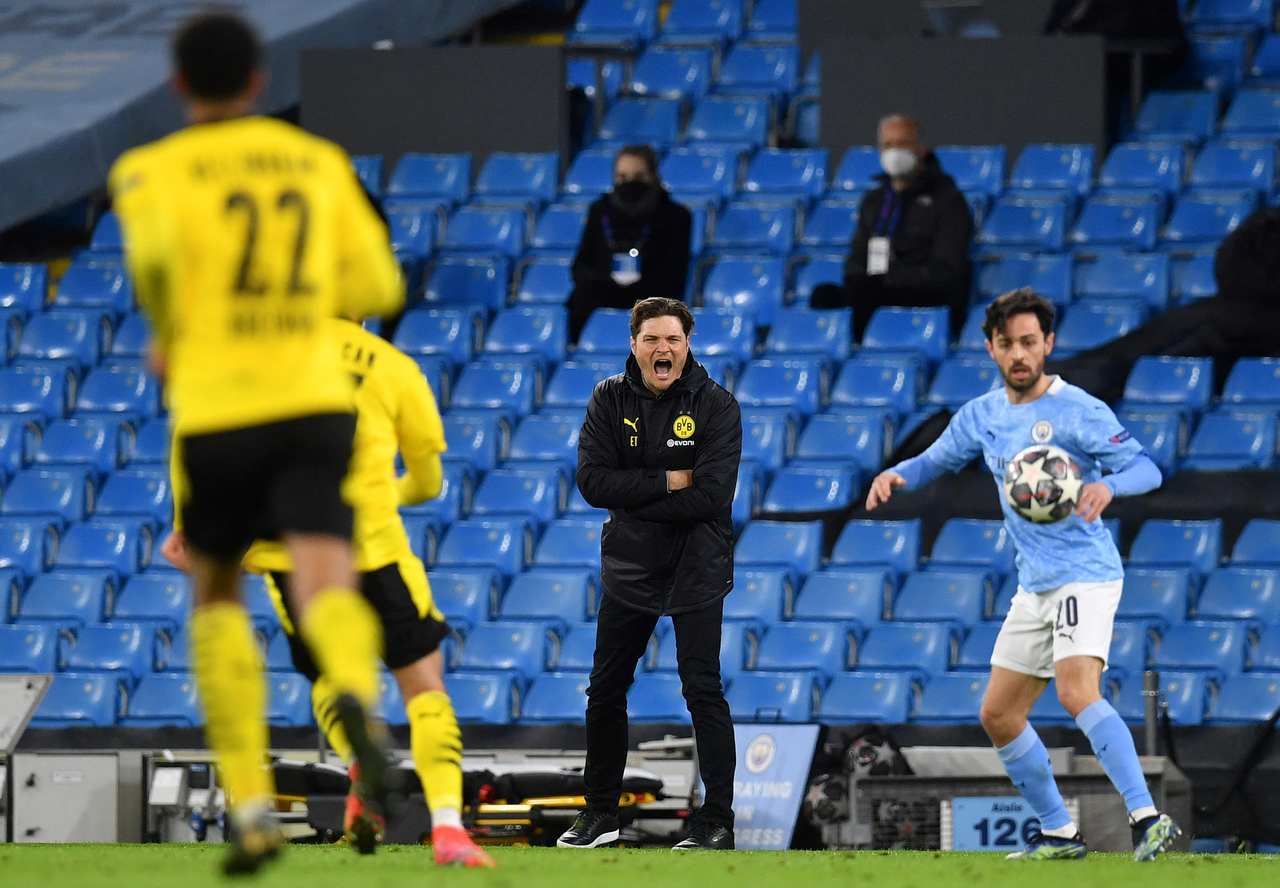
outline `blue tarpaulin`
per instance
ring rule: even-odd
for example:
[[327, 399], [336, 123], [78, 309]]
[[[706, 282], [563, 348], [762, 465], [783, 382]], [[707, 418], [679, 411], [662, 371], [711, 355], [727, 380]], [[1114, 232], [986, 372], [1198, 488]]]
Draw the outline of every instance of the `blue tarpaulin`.
[[[169, 39], [178, 24], [210, 4], [193, 0], [0, 0], [0, 230], [70, 202], [103, 184], [111, 163], [125, 149], [175, 130], [182, 122], [178, 104], [168, 88]], [[296, 104], [299, 94], [299, 53], [303, 48], [361, 46], [388, 38], [401, 44], [437, 40], [463, 31], [485, 16], [516, 4], [519, 0], [260, 0], [218, 5], [243, 11], [258, 27], [266, 43], [271, 80], [261, 108], [270, 112]]]

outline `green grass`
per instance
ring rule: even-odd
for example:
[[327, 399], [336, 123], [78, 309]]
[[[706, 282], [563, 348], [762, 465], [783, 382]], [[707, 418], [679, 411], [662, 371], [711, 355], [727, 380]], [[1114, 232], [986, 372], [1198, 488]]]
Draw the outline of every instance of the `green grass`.
[[[579, 851], [536, 848], [491, 848], [500, 868], [494, 872], [435, 869], [427, 849], [404, 846], [383, 848], [373, 858], [362, 858], [343, 847], [295, 846], [251, 883], [276, 888], [419, 888], [460, 885], [500, 888], [679, 888], [686, 885], [708, 888], [753, 885], [801, 887], [862, 885], [898, 888], [942, 888], [1004, 884], [1040, 888], [1090, 888], [1094, 886], [1157, 886], [1161, 888], [1240, 888], [1280, 884], [1280, 857], [1171, 855], [1151, 864], [1136, 864], [1125, 854], [1092, 854], [1082, 861], [1008, 863], [995, 855], [916, 852], [758, 852], [677, 854], [663, 849]], [[20, 888], [198, 888], [228, 884], [215, 873], [222, 846], [164, 845], [0, 845], [0, 884]]]

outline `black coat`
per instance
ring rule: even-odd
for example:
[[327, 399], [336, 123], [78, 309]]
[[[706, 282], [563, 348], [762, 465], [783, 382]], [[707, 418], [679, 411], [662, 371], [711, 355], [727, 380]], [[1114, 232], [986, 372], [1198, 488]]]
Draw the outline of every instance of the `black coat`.
[[[845, 267], [845, 285], [856, 298], [859, 288], [871, 286], [902, 298], [878, 304], [964, 306], [968, 303], [971, 269], [969, 251], [975, 228], [970, 207], [952, 178], [943, 172], [932, 152], [922, 158], [919, 172], [903, 192], [894, 193], [887, 176], [881, 175], [881, 185], [866, 194], [860, 206], [858, 223]], [[886, 275], [870, 277], [866, 274], [869, 239], [889, 234], [891, 257]], [[881, 214], [890, 193], [901, 203], [897, 224], [888, 232], [894, 211]]]
[[[574, 286], [598, 292], [601, 288], [611, 293], [595, 297], [604, 305], [624, 304], [628, 307], [636, 301], [652, 297], [663, 297], [683, 300], [690, 261], [691, 212], [685, 207], [673, 201], [664, 189], [660, 189], [656, 208], [649, 219], [629, 218], [611, 205], [608, 193], [591, 204], [572, 269]], [[641, 278], [625, 288], [611, 279], [614, 251], [639, 246]]]
[[[740, 408], [734, 396], [714, 382], [690, 354], [682, 376], [659, 398], [644, 387], [635, 357], [628, 358], [626, 371], [599, 382], [588, 405], [579, 443], [577, 483], [587, 503], [611, 511], [601, 535], [603, 593], [636, 610], [670, 614], [697, 610], [714, 603], [730, 592], [733, 582], [733, 533], [731, 512], [741, 453], [742, 438]], [[692, 469], [692, 487], [667, 494], [666, 470]], [[677, 417], [693, 417], [692, 431], [684, 421], [677, 432]]]

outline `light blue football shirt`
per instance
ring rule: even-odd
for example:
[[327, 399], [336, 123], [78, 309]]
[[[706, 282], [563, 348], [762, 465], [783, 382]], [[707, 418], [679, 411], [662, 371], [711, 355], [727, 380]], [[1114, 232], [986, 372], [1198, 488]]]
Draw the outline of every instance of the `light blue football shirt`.
[[[1054, 524], [1036, 524], [1020, 516], [1005, 499], [1003, 482], [1006, 463], [1022, 450], [1035, 444], [1052, 444], [1070, 453], [1081, 467], [1085, 484], [1100, 480], [1103, 469], [1118, 473], [1144, 452], [1142, 446], [1130, 436], [1107, 405], [1058, 376], [1043, 396], [1028, 404], [1010, 404], [1003, 385], [961, 406], [943, 433], [915, 462], [914, 470], [904, 475], [912, 486], [920, 486], [948, 471], [958, 471], [980, 454], [994, 477], [1006, 527], [1015, 543], [1019, 585], [1028, 592], [1045, 593], [1072, 582], [1098, 582], [1122, 579], [1123, 565], [1113, 539], [1101, 520], [1086, 524], [1076, 513]], [[909, 475], [920, 473], [918, 481]]]

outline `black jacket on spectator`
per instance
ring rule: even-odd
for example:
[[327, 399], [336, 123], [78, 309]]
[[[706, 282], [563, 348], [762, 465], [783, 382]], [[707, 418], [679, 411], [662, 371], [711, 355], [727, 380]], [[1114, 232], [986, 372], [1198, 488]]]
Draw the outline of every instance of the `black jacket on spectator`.
[[[873, 311], [880, 306], [945, 306], [951, 309], [952, 331], [961, 329], [969, 299], [971, 268], [969, 253], [975, 227], [968, 202], [951, 177], [943, 172], [932, 152], [922, 157], [917, 175], [903, 192], [894, 192], [886, 175], [880, 177], [881, 184], [864, 197], [844, 274], [844, 294], [835, 294], [829, 287], [815, 290], [813, 308], [853, 307], [855, 336], [860, 339]], [[889, 236], [891, 257], [886, 275], [873, 276], [866, 275], [869, 239], [875, 236]]]
[[[690, 257], [691, 212], [673, 200], [665, 189], [655, 185], [656, 199], [651, 207], [634, 214], [621, 209], [609, 193], [592, 202], [572, 268], [574, 288], [569, 300], [570, 339], [576, 342], [579, 332], [594, 309], [602, 307], [628, 309], [637, 301], [654, 296], [684, 300]], [[640, 280], [622, 287], [611, 279], [614, 252], [623, 252], [634, 247], [640, 251]]]
[[[588, 406], [579, 441], [576, 481], [587, 503], [611, 511], [601, 535], [602, 581], [604, 594], [633, 609], [656, 614], [676, 614], [708, 607], [727, 595], [733, 585], [733, 530], [730, 512], [738, 475], [742, 441], [740, 408], [734, 396], [710, 379], [691, 354], [681, 376], [660, 398], [644, 386], [635, 357], [628, 358], [625, 372], [605, 379], [596, 386]], [[667, 494], [666, 470], [693, 470], [692, 487]], [[693, 434], [676, 432], [677, 417], [693, 417]]]

